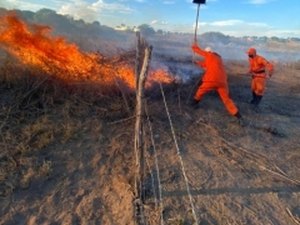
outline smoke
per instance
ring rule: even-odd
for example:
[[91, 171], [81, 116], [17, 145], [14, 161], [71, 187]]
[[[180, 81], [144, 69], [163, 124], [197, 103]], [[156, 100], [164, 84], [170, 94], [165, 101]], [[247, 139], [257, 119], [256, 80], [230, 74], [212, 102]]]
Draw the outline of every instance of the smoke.
[[91, 22], [97, 20], [98, 13], [96, 9], [92, 7], [88, 4], [83, 2], [77, 2], [74, 4], [66, 4], [61, 7], [58, 11], [59, 14], [67, 15], [71, 15], [76, 19], [83, 19], [89, 22]]
[[74, 0], [70, 3], [69, 3], [62, 5], [60, 9], [58, 11], [59, 14], [67, 15], [71, 15], [76, 19], [82, 19], [88, 22], [99, 21], [105, 21], [107, 18], [115, 13], [122, 14], [127, 14], [132, 12], [133, 10], [130, 8], [122, 4], [118, 3], [106, 3], [102, 0], [99, 0], [93, 3], [89, 3], [85, 1], [81, 0]]
[[[71, 42], [75, 42], [82, 50], [95, 52], [99, 51], [105, 55], [117, 55], [121, 52], [129, 50], [135, 49], [135, 33], [129, 32], [120, 32], [108, 27], [102, 26], [98, 23], [92, 24], [85, 24], [79, 21], [75, 21], [69, 18], [62, 19], [62, 17], [53, 12], [53, 14], [47, 13], [37, 13], [35, 18], [36, 20], [31, 22], [37, 23], [42, 18], [44, 24], [49, 24], [55, 33], [62, 35]], [[201, 47], [211, 46], [217, 52], [226, 60], [238, 60], [247, 61], [247, 56], [244, 52], [251, 46], [257, 47], [258, 53], [270, 60], [287, 62], [300, 60], [300, 41], [296, 39], [285, 39], [261, 37], [235, 38], [237, 37], [228, 36], [218, 32], [213, 32], [204, 34], [198, 36], [198, 41]], [[170, 66], [171, 70], [175, 67], [179, 68], [178, 63], [190, 63], [192, 66], [193, 55], [191, 48], [194, 39], [193, 34], [171, 33], [156, 33], [144, 37], [153, 47], [153, 59], [158, 61], [165, 60], [169, 62], [177, 62]], [[98, 1], [92, 4], [88, 4], [79, 0], [74, 0], [74, 7], [69, 2], [60, 8], [66, 11], [78, 10], [78, 16], [84, 17], [87, 13], [91, 20], [97, 16], [97, 12], [105, 7], [110, 8], [112, 11], [121, 5], [104, 3], [102, 1]], [[187, 70], [183, 70], [182, 74], [188, 73]], [[159, 21], [153, 21], [153, 23], [159, 23]]]

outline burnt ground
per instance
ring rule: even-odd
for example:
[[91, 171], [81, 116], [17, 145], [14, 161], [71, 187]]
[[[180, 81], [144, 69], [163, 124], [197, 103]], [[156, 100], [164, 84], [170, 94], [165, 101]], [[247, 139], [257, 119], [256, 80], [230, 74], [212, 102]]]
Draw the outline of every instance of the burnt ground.
[[[145, 127], [146, 162], [144, 182], [145, 206], [145, 219], [148, 224], [161, 224], [159, 215], [163, 215], [164, 224], [194, 224], [193, 208], [200, 225], [262, 225], [300, 224], [300, 188], [299, 184], [300, 146], [299, 134], [300, 128], [300, 71], [292, 68], [278, 66], [275, 74], [267, 83], [267, 90], [258, 113], [249, 104], [250, 96], [250, 78], [242, 74], [246, 69], [244, 65], [233, 63], [227, 65], [231, 95], [239, 108], [248, 125], [242, 127], [226, 111], [217, 95], [213, 93], [207, 95], [196, 109], [187, 104], [188, 97], [193, 89], [195, 81], [164, 86], [164, 91], [180, 153], [177, 152], [160, 89], [156, 88], [146, 93], [147, 107], [155, 146], [151, 141], [148, 123]], [[126, 94], [125, 98], [118, 92], [105, 95], [97, 95], [89, 90], [78, 91], [50, 81], [44, 82], [32, 78], [13, 79], [10, 72], [2, 69], [0, 92], [0, 139], [0, 224], [106, 224], [117, 225], [134, 224], [134, 181], [135, 169], [134, 146], [134, 94]], [[162, 202], [158, 202], [157, 172], [155, 161], [156, 154], [161, 184]], [[181, 163], [182, 161], [190, 190], [190, 196], [187, 190]], [[190, 205], [191, 196], [194, 208]]]

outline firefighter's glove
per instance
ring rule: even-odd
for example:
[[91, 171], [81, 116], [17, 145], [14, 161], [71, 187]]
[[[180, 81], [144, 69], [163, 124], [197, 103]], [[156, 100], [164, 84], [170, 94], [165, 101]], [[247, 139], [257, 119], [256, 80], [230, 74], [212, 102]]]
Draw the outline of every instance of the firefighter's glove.
[[192, 45], [192, 49], [194, 52], [198, 50], [199, 49], [199, 45], [198, 47], [197, 43], [195, 43]]

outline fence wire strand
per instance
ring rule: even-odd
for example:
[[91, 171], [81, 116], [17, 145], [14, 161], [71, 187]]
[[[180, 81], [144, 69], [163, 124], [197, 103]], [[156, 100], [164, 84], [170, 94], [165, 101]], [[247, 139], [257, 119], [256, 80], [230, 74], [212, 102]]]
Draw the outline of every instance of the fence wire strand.
[[158, 197], [160, 213], [160, 224], [163, 225], [164, 225], [163, 213], [164, 205], [163, 207], [162, 196], [162, 190], [160, 176], [158, 161], [158, 159], [156, 147], [154, 138], [153, 133], [152, 125], [149, 117], [148, 108], [147, 102], [145, 102], [145, 111], [147, 119], [149, 129], [150, 133], [151, 142], [153, 147], [154, 155], [155, 162], [156, 172], [157, 177], [156, 177], [158, 185]]
[[170, 113], [167, 105], [164, 91], [161, 82], [160, 84], [160, 88], [164, 103], [165, 108], [168, 118], [172, 134], [175, 145], [177, 152], [178, 157], [180, 161], [182, 171], [185, 181], [186, 188], [189, 198], [192, 210], [193, 215], [195, 222], [195, 224], [199, 224], [198, 221], [193, 200], [191, 193], [189, 184], [187, 176], [185, 170], [185, 168], [183, 160], [178, 144], [175, 132], [172, 121]]

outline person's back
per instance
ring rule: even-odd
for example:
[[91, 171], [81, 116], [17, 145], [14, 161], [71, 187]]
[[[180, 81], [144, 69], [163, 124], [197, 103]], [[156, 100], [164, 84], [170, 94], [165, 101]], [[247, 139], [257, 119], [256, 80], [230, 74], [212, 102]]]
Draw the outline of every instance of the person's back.
[[223, 62], [221, 56], [214, 52], [207, 52], [203, 55], [204, 57], [204, 65], [205, 73], [202, 80], [208, 82], [227, 83], [227, 76], [224, 67]]

